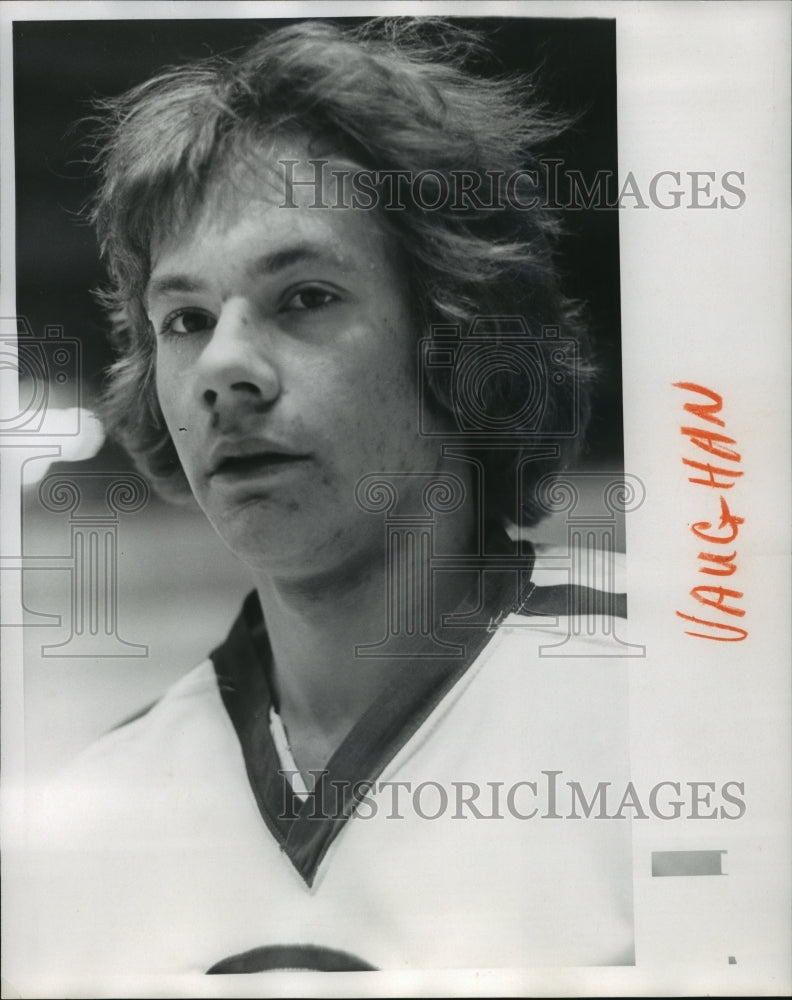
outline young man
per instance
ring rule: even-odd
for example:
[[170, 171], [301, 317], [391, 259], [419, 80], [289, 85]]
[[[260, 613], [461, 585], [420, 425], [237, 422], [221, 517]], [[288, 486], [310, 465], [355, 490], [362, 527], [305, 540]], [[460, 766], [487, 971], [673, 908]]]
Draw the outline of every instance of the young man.
[[114, 731], [81, 756], [43, 805], [47, 834], [37, 875], [46, 888], [34, 930], [47, 968], [107, 972], [254, 972], [277, 968], [339, 969], [618, 964], [632, 961], [631, 868], [628, 823], [594, 823], [557, 798], [567, 778], [585, 790], [626, 781], [624, 680], [608, 659], [542, 659], [541, 646], [566, 635], [565, 615], [619, 613], [619, 601], [584, 588], [537, 588], [530, 545], [510, 541], [505, 527], [539, 520], [542, 477], [569, 462], [585, 421], [590, 366], [576, 309], [561, 292], [551, 244], [558, 224], [542, 200], [537, 150], [560, 124], [519, 86], [474, 77], [463, 66], [467, 35], [400, 22], [354, 35], [328, 23], [311, 22], [273, 32], [233, 61], [215, 60], [171, 70], [107, 105], [94, 216], [112, 281], [106, 294], [120, 354], [104, 401], [109, 425], [164, 496], [197, 502], [227, 546], [249, 567], [255, 587], [225, 642], [140, 718]]

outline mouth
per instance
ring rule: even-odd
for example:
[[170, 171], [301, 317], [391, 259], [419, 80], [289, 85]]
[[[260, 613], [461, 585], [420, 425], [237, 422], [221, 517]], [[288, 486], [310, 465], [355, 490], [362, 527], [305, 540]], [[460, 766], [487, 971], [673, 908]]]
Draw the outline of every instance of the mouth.
[[255, 454], [232, 456], [226, 457], [217, 462], [210, 474], [210, 478], [221, 479], [251, 478], [264, 475], [268, 475], [278, 471], [287, 469], [307, 460], [309, 456], [280, 453], [276, 452], [263, 452]]

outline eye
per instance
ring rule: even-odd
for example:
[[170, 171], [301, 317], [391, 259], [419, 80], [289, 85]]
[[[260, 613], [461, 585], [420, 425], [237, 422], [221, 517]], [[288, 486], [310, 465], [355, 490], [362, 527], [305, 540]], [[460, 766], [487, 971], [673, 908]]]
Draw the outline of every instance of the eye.
[[284, 307], [285, 311], [305, 311], [319, 309], [329, 305], [338, 300], [338, 296], [332, 292], [322, 287], [305, 287], [292, 294], [285, 303]]
[[207, 332], [213, 328], [216, 321], [212, 314], [197, 308], [182, 308], [172, 312], [162, 321], [161, 334], [187, 335]]

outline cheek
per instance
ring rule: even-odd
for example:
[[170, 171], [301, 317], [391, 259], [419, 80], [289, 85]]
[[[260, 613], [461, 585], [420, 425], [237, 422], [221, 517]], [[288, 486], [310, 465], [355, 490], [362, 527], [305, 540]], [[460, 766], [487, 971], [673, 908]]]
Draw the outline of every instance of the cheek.
[[383, 407], [395, 408], [406, 407], [410, 399], [417, 397], [419, 371], [417, 358], [418, 341], [406, 324], [406, 318], [399, 318], [392, 322], [383, 322], [382, 326], [368, 330], [367, 348], [358, 365], [357, 380], [352, 385], [368, 386], [375, 396], [379, 395]]
[[191, 471], [198, 446], [197, 441], [197, 433], [198, 423], [189, 405], [190, 394], [185, 369], [159, 356], [157, 360], [154, 383], [161, 413], [180, 462], [187, 476], [191, 481]]
[[401, 434], [405, 427], [417, 426], [417, 390], [412, 373], [393, 367], [368, 368], [355, 379], [349, 381], [348, 398], [353, 401], [357, 422], [372, 429], [383, 428], [394, 434]]
[[180, 420], [184, 420], [187, 415], [184, 411], [184, 399], [186, 384], [185, 367], [177, 363], [170, 353], [161, 351], [157, 353], [155, 364], [155, 384], [158, 401], [167, 425], [177, 443], [174, 425]]
[[361, 413], [358, 425], [361, 438], [361, 454], [365, 454], [370, 467], [364, 472], [372, 472], [387, 469], [398, 472], [415, 462], [421, 463], [420, 453], [422, 448], [419, 430], [417, 390], [410, 375], [391, 373], [383, 373], [374, 379], [366, 392], [366, 412]]

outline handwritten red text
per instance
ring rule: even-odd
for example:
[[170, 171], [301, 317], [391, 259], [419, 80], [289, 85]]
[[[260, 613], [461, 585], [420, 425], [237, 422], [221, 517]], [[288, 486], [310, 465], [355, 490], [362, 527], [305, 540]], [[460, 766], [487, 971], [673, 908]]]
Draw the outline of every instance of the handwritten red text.
[[[723, 406], [722, 396], [712, 390], [692, 382], [678, 382], [673, 385], [694, 396], [684, 404], [685, 413], [697, 418], [698, 424], [688, 424], [688, 416], [680, 429], [689, 444], [712, 457], [710, 461], [694, 450], [690, 454], [694, 457], [683, 457], [682, 461], [688, 470], [688, 482], [709, 490], [711, 499], [719, 503], [719, 511], [712, 520], [696, 522], [690, 526], [691, 532], [707, 546], [697, 555], [700, 562], [698, 570], [707, 580], [691, 588], [690, 595], [701, 604], [716, 611], [717, 617], [702, 618], [703, 610], [695, 615], [676, 610], [677, 616], [689, 622], [708, 628], [710, 632], [686, 630], [687, 635], [719, 641], [742, 641], [748, 636], [747, 630], [735, 624], [733, 620], [744, 617], [746, 611], [738, 605], [744, 593], [732, 586], [724, 586], [709, 578], [714, 577], [731, 578], [737, 571], [737, 551], [735, 543], [744, 518], [732, 512], [725, 491], [732, 489], [744, 472], [740, 469], [741, 455], [736, 449], [736, 441], [722, 430], [712, 428], [725, 428], [725, 421], [718, 416]], [[713, 494], [715, 490], [721, 494], [716, 498]]]

